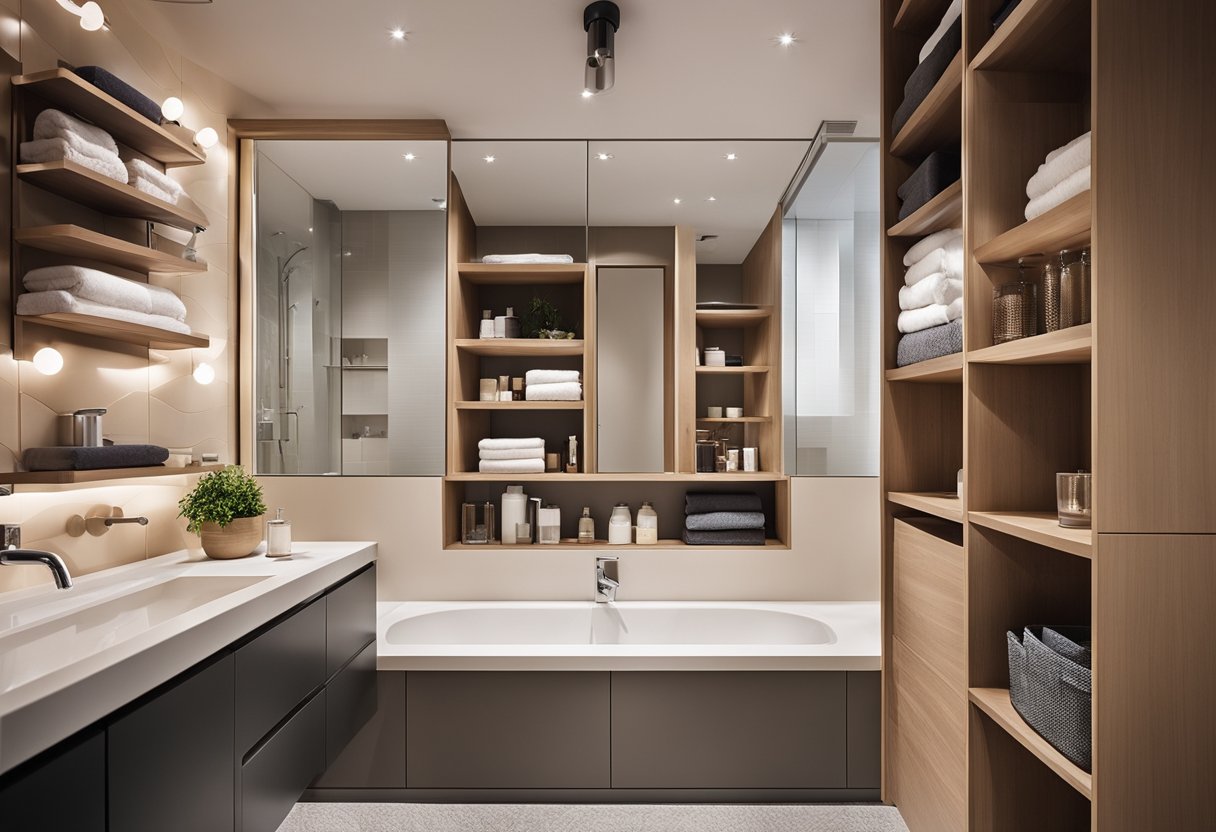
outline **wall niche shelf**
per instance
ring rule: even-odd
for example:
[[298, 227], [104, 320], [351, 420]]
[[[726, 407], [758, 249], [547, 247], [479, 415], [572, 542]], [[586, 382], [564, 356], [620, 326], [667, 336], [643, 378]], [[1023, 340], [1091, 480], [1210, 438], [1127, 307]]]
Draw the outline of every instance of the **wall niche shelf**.
[[478, 482], [499, 483], [554, 482], [584, 483], [603, 482], [648, 483], [684, 483], [707, 484], [712, 483], [785, 482], [788, 478], [783, 474], [772, 472], [735, 472], [718, 474], [664, 473], [583, 473], [487, 474], [471, 472], [450, 474], [444, 478], [450, 482]]
[[153, 466], [147, 467], [60, 471], [16, 472], [0, 473], [0, 482], [13, 485], [32, 484], [69, 484], [90, 483], [121, 479], [199, 474], [221, 470], [225, 466], [220, 464], [208, 464], [179, 467]]
[[1088, 55], [1089, 30], [1088, 21], [1088, 0], [1023, 0], [975, 55], [969, 67], [974, 70], [1032, 69], [1040, 71], [1086, 72], [1084, 62]]
[[1014, 227], [976, 248], [974, 256], [977, 262], [983, 265], [1015, 265], [1019, 257], [1050, 256], [1062, 250], [1080, 248], [1090, 245], [1092, 224], [1092, 207], [1091, 192], [1087, 191], [1073, 197], [1040, 216]]
[[206, 228], [208, 221], [206, 216], [186, 205], [173, 205], [150, 196], [129, 185], [124, 184], [69, 161], [17, 165], [16, 172], [21, 179], [37, 187], [83, 205], [108, 214], [161, 223], [190, 231]]
[[892, 503], [937, 517], [957, 523], [963, 523], [962, 501], [955, 494], [948, 492], [928, 492], [924, 493], [902, 492], [889, 492], [887, 498]]
[[588, 266], [584, 263], [564, 264], [506, 264], [460, 263], [456, 267], [461, 278], [471, 284], [478, 285], [532, 285], [581, 284], [585, 279]]
[[1093, 536], [1092, 529], [1060, 527], [1056, 512], [981, 512], [973, 511], [968, 513], [969, 522], [1069, 554], [1085, 558], [1093, 558]]
[[1053, 332], [1016, 340], [968, 352], [967, 360], [972, 363], [999, 364], [1084, 364], [1090, 362], [1092, 353], [1092, 324], [1084, 324]]
[[139, 324], [74, 313], [52, 313], [43, 315], [17, 315], [16, 320], [22, 323], [36, 324], [139, 345], [158, 350], [171, 350], [205, 348], [210, 345], [209, 337], [199, 333], [181, 334]]
[[713, 545], [696, 545], [688, 544], [678, 539], [661, 539], [655, 544], [610, 544], [605, 540], [598, 539], [593, 543], [580, 544], [576, 539], [564, 538], [557, 544], [475, 544], [451, 543], [444, 547], [447, 551], [464, 551], [471, 552], [480, 551], [527, 550], [552, 551], [573, 550], [643, 551], [648, 550], [696, 550], [713, 552], [713, 550], [734, 551], [744, 550], [753, 551], [776, 550], [789, 550], [789, 546], [774, 538], [767, 538], [764, 545], [723, 546]]
[[145, 273], [173, 273], [184, 274], [204, 272], [208, 270], [208, 263], [188, 260], [169, 253], [119, 239], [75, 225], [63, 224], [14, 229], [14, 240], [21, 245], [58, 254], [103, 262], [133, 271]]
[[887, 381], [931, 383], [961, 383], [963, 375], [963, 355], [961, 352], [905, 366], [886, 370], [885, 375]]
[[520, 338], [516, 339], [455, 339], [454, 344], [456, 349], [467, 354], [486, 357], [567, 357], [584, 355], [584, 341], [579, 339], [565, 340], [537, 339]]
[[962, 198], [962, 184], [961, 179], [935, 196], [928, 202], [909, 216], [888, 229], [887, 234], [892, 237], [911, 236], [921, 236], [961, 225], [963, 209]]
[[745, 416], [743, 417], [699, 417], [695, 420], [700, 423], [719, 424], [758, 424], [771, 422], [771, 417], [765, 416]]
[[708, 329], [726, 329], [745, 328], [757, 326], [771, 319], [773, 312], [772, 307], [762, 307], [754, 309], [726, 310], [722, 309], [696, 310], [696, 325]]
[[580, 411], [585, 409], [585, 402], [581, 401], [515, 401], [507, 402], [457, 401], [454, 405], [457, 410], [486, 411], [538, 411], [571, 410]]
[[947, 4], [939, 0], [903, 0], [894, 18], [893, 28], [906, 32], [916, 33], [927, 28], [931, 30], [936, 24], [944, 11]]
[[765, 365], [727, 366], [706, 366], [702, 365], [695, 368], [696, 374], [713, 375], [737, 375], [766, 374], [770, 372], [770, 367]]
[[890, 143], [889, 151], [893, 155], [903, 157], [919, 156], [959, 140], [961, 136], [961, 122], [959, 115], [961, 106], [963, 65], [961, 52], [950, 64], [941, 78]]

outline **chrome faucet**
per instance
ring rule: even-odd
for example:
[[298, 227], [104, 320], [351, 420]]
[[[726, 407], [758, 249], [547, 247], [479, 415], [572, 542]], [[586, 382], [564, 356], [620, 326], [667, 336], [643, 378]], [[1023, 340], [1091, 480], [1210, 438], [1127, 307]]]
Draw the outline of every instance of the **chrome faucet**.
[[60, 556], [54, 553], [38, 550], [20, 548], [20, 527], [15, 525], [2, 525], [0, 529], [0, 539], [2, 543], [0, 550], [0, 565], [8, 565], [38, 563], [45, 565], [53, 574], [56, 586], [60, 589], [68, 589], [72, 587], [72, 579], [66, 565]]
[[614, 602], [620, 585], [619, 581], [607, 576], [606, 571], [606, 565], [610, 562], [618, 562], [619, 558], [612, 556], [596, 556], [596, 594], [595, 599], [597, 603], [607, 603]]

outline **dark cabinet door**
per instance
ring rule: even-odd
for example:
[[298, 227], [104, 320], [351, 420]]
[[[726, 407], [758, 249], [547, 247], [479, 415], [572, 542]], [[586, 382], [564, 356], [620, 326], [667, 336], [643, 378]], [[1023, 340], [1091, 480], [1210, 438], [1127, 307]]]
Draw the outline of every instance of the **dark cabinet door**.
[[326, 597], [327, 612], [326, 631], [326, 679], [330, 678], [375, 639], [376, 619], [376, 568], [374, 564], [367, 569], [333, 590]]
[[325, 743], [325, 694], [323, 690], [299, 710], [258, 748], [241, 769], [241, 832], [275, 832], [308, 785], [324, 769]]
[[369, 644], [344, 669], [331, 679], [327, 686], [326, 725], [326, 767], [330, 766], [358, 733], [377, 713], [376, 644]]
[[75, 737], [50, 752], [0, 778], [0, 828], [6, 832], [105, 832], [105, 732], [93, 729]]
[[221, 832], [234, 829], [236, 760], [233, 737], [235, 727], [233, 655], [229, 654], [184, 676], [108, 726], [109, 832]]

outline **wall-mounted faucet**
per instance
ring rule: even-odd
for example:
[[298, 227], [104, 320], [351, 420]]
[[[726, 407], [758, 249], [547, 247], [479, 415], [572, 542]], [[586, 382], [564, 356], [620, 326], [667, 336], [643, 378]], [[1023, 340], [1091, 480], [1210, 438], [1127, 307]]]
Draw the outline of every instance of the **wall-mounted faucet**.
[[70, 536], [77, 537], [81, 536], [86, 532], [93, 536], [100, 536], [106, 533], [112, 526], [122, 524], [137, 524], [141, 526], [147, 526], [149, 522], [148, 518], [144, 516], [125, 517], [123, 511], [120, 507], [115, 506], [111, 509], [93, 509], [86, 516], [74, 515], [67, 521], [67, 530]]
[[[606, 573], [606, 568], [609, 563], [619, 563], [619, 558], [615, 556], [596, 556], [596, 594], [595, 599], [597, 603], [607, 603], [614, 602], [620, 585], [619, 581], [610, 577]], [[619, 567], [617, 573], [619, 579]]]
[[59, 555], [45, 551], [20, 548], [20, 526], [6, 524], [0, 526], [0, 535], [3, 545], [0, 549], [0, 565], [14, 565], [36, 563], [44, 565], [51, 570], [57, 587], [62, 590], [72, 588], [72, 579], [65, 563]]

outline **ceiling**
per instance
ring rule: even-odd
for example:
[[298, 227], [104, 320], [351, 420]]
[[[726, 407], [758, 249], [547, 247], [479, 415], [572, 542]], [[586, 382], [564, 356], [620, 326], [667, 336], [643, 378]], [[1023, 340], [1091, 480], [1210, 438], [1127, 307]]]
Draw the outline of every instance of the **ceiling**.
[[[333, 201], [340, 210], [436, 210], [435, 199], [445, 200], [447, 193], [447, 147], [444, 141], [258, 141], [258, 148], [314, 198]], [[416, 158], [409, 162], [403, 157], [408, 153]]]
[[[275, 112], [234, 114], [321, 117], [444, 118], [456, 138], [810, 138], [822, 119], [858, 120], [858, 135], [878, 134], [879, 2], [870, 0], [619, 0], [623, 22], [617, 37], [616, 89], [585, 101], [580, 96], [586, 41], [580, 18], [586, 0], [356, 0], [221, 0], [201, 5], [132, 0], [143, 22], [186, 57], [267, 103]], [[774, 37], [789, 31], [798, 39], [789, 47], [778, 46]], [[409, 33], [404, 41], [391, 40], [388, 29], [399, 26]]]

